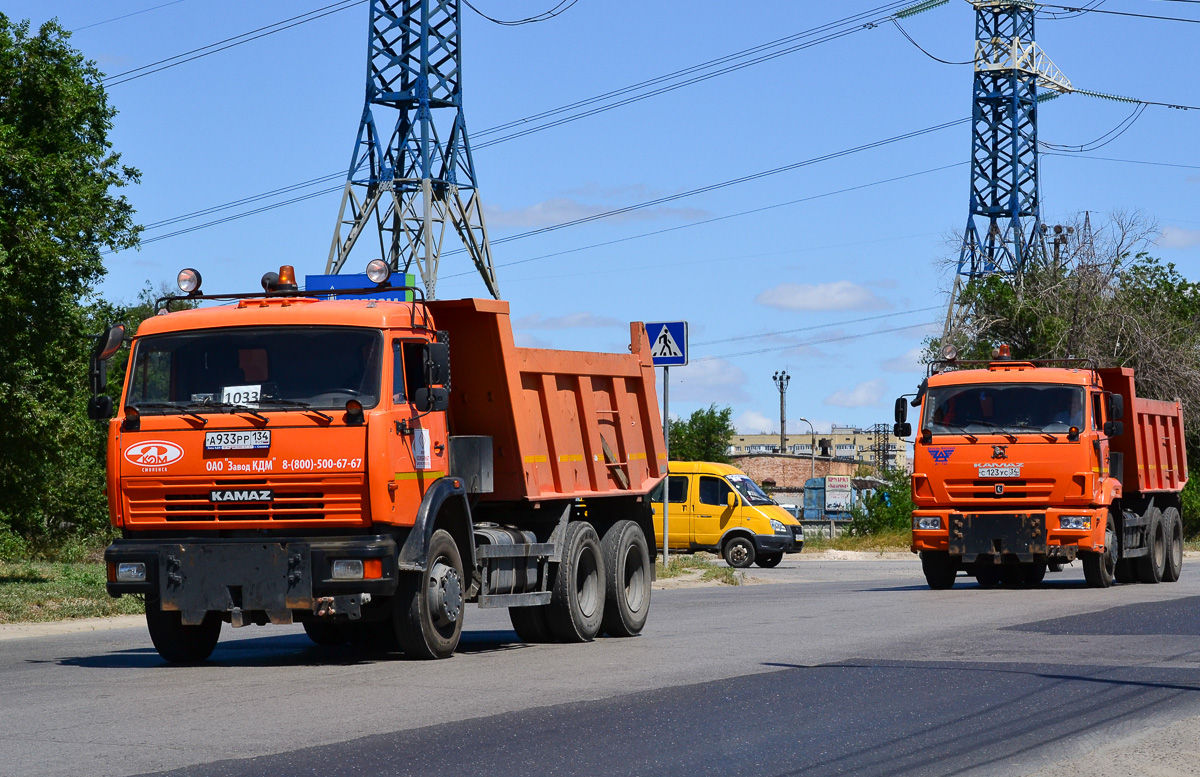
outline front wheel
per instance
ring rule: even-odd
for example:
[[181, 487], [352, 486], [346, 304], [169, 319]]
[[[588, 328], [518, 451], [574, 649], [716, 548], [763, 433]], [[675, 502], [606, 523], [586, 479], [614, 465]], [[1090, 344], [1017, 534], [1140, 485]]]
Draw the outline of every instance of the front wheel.
[[322, 622], [315, 622], [310, 620], [303, 623], [304, 631], [311, 641], [320, 646], [338, 646], [350, 641], [350, 636], [343, 624]]
[[640, 526], [632, 521], [625, 520], [615, 523], [605, 534], [601, 545], [605, 571], [605, 601], [602, 628], [606, 634], [616, 637], [636, 636], [643, 629], [648, 617], [651, 597], [651, 564], [646, 537]]
[[200, 663], [208, 659], [218, 643], [222, 622], [217, 612], [207, 612], [201, 625], [182, 625], [180, 611], [162, 611], [160, 599], [146, 599], [146, 620], [152, 642], [159, 655], [169, 663], [188, 664]]
[[747, 538], [738, 536], [733, 538], [726, 542], [723, 551], [723, 555], [727, 563], [732, 567], [742, 569], [750, 567], [755, 562], [756, 551], [752, 542]]
[[774, 568], [780, 563], [783, 557], [783, 552], [777, 552], [779, 553], [761, 554], [756, 558], [755, 563], [762, 568]]
[[462, 562], [456, 543], [447, 531], [439, 529], [433, 533], [429, 541], [427, 569], [423, 572], [402, 574], [395, 598], [392, 620], [396, 638], [403, 652], [410, 657], [424, 659], [438, 659], [451, 657], [458, 644], [462, 631], [464, 596], [464, 579]]
[[947, 551], [921, 551], [920, 556], [923, 573], [930, 588], [934, 590], [946, 590], [953, 587], [957, 573], [957, 565]]

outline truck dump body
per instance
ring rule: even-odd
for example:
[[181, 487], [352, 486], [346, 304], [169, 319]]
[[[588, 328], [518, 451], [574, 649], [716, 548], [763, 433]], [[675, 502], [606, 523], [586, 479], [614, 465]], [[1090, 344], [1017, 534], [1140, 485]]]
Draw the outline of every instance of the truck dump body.
[[618, 354], [519, 348], [514, 343], [507, 302], [476, 299], [427, 302], [439, 330], [448, 331], [452, 357], [451, 396], [448, 418], [451, 435], [489, 435], [493, 441], [494, 490], [481, 499], [493, 501], [543, 501], [607, 495], [639, 495], [648, 492], [665, 474], [666, 457], [647, 335], [642, 324], [631, 324], [631, 354]]
[[1104, 389], [1123, 397], [1126, 410], [1127, 427], [1124, 434], [1113, 438], [1110, 443], [1111, 451], [1121, 454], [1123, 461], [1123, 485], [1126, 492], [1156, 493], [1181, 491], [1188, 479], [1187, 466], [1183, 436], [1183, 411], [1179, 400], [1172, 402], [1139, 398], [1136, 393], [1133, 368], [1109, 368], [1097, 370]]

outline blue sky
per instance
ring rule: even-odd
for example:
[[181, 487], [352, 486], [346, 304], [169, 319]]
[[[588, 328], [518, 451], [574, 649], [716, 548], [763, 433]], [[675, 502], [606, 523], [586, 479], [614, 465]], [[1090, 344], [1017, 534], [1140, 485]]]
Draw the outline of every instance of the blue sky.
[[[778, 431], [778, 397], [771, 375], [789, 371], [788, 417], [864, 425], [890, 420], [892, 399], [920, 380], [915, 354], [945, 307], [947, 238], [963, 229], [968, 205], [969, 127], [963, 125], [605, 219], [495, 246], [501, 295], [510, 302], [520, 344], [590, 350], [624, 350], [630, 320], [689, 320], [692, 365], [671, 370], [672, 415], [712, 404], [731, 405], [742, 432]], [[493, 239], [831, 154], [971, 115], [971, 67], [936, 63], [885, 24], [573, 122], [476, 151], [477, 172]], [[367, 8], [362, 5], [109, 89], [118, 115], [112, 143], [144, 177], [127, 195], [146, 224], [346, 170], [363, 105]], [[478, 136], [483, 130], [882, 6], [883, 0], [819, 3], [806, 0], [582, 0], [554, 20], [514, 28], [494, 25], [464, 8], [464, 101], [468, 127]], [[1081, 211], [1143, 210], [1163, 231], [1153, 252], [1200, 279], [1200, 112], [1150, 107], [1125, 134], [1091, 154], [1042, 157], [1043, 218], [1051, 225]], [[263, 272], [289, 262], [302, 274], [323, 272], [341, 193], [328, 194], [108, 256], [104, 295], [131, 300], [146, 283], [170, 282], [184, 265], [201, 269], [207, 291], [254, 291]], [[56, 15], [82, 51], [113, 75], [327, 5], [333, 0], [217, 0], [74, 2], [8, 0], [4, 13], [38, 23]], [[1078, 88], [1200, 106], [1194, 54], [1199, 25], [1108, 15], [1038, 21], [1038, 44]], [[1121, 123], [1132, 106], [1069, 95], [1041, 106], [1040, 139], [1065, 145], [1089, 142]], [[905, 20], [904, 29], [931, 54], [956, 62], [972, 58], [973, 8], [962, 0]], [[443, 258], [439, 297], [487, 296], [466, 257]], [[1200, 18], [1200, 7], [1161, 0], [1107, 0], [1104, 10]], [[490, 15], [517, 19], [553, 5], [550, 0], [476, 0]], [[147, 238], [211, 220], [211, 216], [145, 232]], [[370, 257], [358, 250], [349, 261], [354, 270]]]

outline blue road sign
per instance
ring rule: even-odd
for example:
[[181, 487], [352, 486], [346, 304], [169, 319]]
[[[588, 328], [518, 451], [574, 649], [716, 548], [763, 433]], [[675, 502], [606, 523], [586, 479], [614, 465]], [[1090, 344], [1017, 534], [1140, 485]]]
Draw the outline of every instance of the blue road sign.
[[[305, 291], [314, 292], [336, 292], [340, 290], [370, 288], [376, 285], [364, 274], [337, 274], [333, 275], [305, 275]], [[397, 288], [393, 288], [381, 292], [358, 294], [331, 294], [330, 299], [375, 299], [397, 301], [412, 301], [413, 295], [411, 291], [403, 291]], [[415, 274], [394, 273], [390, 279], [393, 287], [415, 285]]]
[[682, 321], [649, 323], [645, 324], [650, 344], [650, 349], [654, 366], [683, 366], [688, 364], [687, 331], [687, 321]]

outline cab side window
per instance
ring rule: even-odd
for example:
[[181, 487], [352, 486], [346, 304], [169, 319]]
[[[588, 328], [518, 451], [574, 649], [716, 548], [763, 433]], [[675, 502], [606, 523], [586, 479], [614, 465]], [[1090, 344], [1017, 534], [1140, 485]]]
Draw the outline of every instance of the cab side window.
[[701, 504], [725, 507], [727, 503], [727, 494], [732, 493], [732, 489], [724, 479], [711, 476], [700, 476], [698, 496]]
[[[684, 475], [673, 475], [669, 477], [669, 503], [683, 503], [687, 501], [688, 483], [688, 476]], [[653, 489], [648, 497], [652, 503], [662, 504], [663, 489], [661, 481], [660, 484]]]
[[393, 391], [392, 396], [393, 402], [397, 404], [406, 402], [405, 377], [403, 351], [403, 341], [397, 339], [392, 341], [393, 357]]
[[1092, 402], [1092, 429], [1098, 430], [1103, 428], [1102, 407], [1103, 407], [1102, 394], [1098, 392], [1091, 394]]
[[420, 341], [405, 341], [397, 339], [392, 341], [393, 355], [393, 403], [403, 403], [410, 400], [418, 389], [424, 385], [424, 343]]

